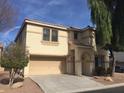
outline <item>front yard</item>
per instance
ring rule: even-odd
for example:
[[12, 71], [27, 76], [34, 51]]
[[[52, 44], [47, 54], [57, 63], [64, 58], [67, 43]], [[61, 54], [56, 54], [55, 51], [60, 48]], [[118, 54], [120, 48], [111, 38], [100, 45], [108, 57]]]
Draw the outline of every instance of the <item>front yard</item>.
[[0, 93], [44, 93], [39, 86], [35, 83], [29, 78], [25, 78], [23, 85], [23, 87], [18, 88], [14, 89], [10, 88], [7, 84], [4, 84], [8, 82], [4, 79], [8, 78], [8, 74], [6, 71], [6, 73], [4, 72], [0, 72]]
[[[98, 87], [104, 85], [102, 86], [106, 85], [110, 85], [115, 84], [124, 83], [124, 73], [115, 73], [114, 77], [112, 77], [113, 82], [107, 81], [106, 81], [104, 76], [97, 76], [94, 78], [95, 77], [91, 77], [89, 78], [84, 76], [80, 77], [67, 75], [55, 75], [41, 76], [31, 77], [32, 79], [28, 78], [30, 77], [25, 78], [24, 83], [23, 81], [23, 86], [19, 88], [10, 88], [7, 83], [8, 82], [7, 80], [8, 76], [8, 72], [0, 72], [0, 93], [44, 93], [43, 90], [41, 90], [44, 89], [44, 91], [47, 91], [47, 93], [63, 92], [79, 90], [81, 90], [94, 87]], [[34, 82], [36, 82], [40, 85], [38, 85]], [[42, 88], [43, 89], [39, 88], [42, 87]], [[34, 81], [31, 80], [33, 79]], [[98, 81], [98, 86], [97, 84]]]

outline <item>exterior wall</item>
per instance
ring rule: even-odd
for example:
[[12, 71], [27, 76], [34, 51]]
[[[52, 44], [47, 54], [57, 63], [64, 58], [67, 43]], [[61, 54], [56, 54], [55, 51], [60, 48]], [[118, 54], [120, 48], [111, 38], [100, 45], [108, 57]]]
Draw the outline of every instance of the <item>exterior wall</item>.
[[70, 41], [74, 41], [74, 32], [72, 31], [67, 32], [69, 33], [68, 36], [68, 40]]
[[72, 48], [73, 50], [75, 46], [74, 41], [74, 32], [73, 31], [69, 31], [68, 33], [68, 37], [69, 47], [69, 52]]
[[95, 36], [95, 32], [94, 31], [86, 30], [87, 31], [83, 31], [81, 32], [77, 31], [78, 35], [78, 39], [76, 40], [74, 40], [74, 31], [70, 31], [69, 34], [69, 42], [71, 46], [72, 49], [74, 49], [75, 45], [81, 45], [92, 46], [94, 50], [95, 51], [96, 51], [96, 47]]
[[93, 46], [95, 52], [96, 51], [97, 51], [96, 45], [96, 41], [95, 32], [93, 30], [91, 33], [92, 40], [91, 41], [91, 46]]
[[66, 59], [66, 63], [67, 71], [68, 74], [75, 74], [75, 50], [71, 50], [70, 49], [69, 54]]
[[68, 53], [68, 32], [66, 31], [58, 30], [58, 42], [47, 42], [42, 40], [43, 36], [43, 27], [39, 26], [33, 25], [28, 24], [27, 27], [26, 42], [26, 46], [28, 49], [30, 53], [30, 54], [43, 55], [58, 56], [66, 56]]
[[79, 38], [78, 38], [80, 43], [84, 45], [90, 45], [90, 41], [91, 43], [90, 38], [90, 36], [89, 38], [90, 34], [89, 31], [85, 31], [79, 34]]
[[96, 51], [96, 47], [95, 36], [95, 32], [94, 31], [86, 30], [88, 31], [84, 31], [80, 34], [79, 35], [79, 41], [81, 41], [81, 44], [91, 46], [93, 46], [94, 50], [95, 51]]

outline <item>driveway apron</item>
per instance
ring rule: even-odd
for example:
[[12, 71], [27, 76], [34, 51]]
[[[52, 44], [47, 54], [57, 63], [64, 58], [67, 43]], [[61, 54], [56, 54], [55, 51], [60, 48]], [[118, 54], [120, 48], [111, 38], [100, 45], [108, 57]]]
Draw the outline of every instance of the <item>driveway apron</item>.
[[38, 76], [30, 76], [30, 78], [34, 81], [43, 89], [45, 93], [71, 93], [77, 91], [83, 90], [84, 89], [93, 88], [105, 86], [101, 84], [95, 81], [94, 81], [87, 77], [83, 76], [79, 77], [80, 76], [67, 75], [61, 74], [63, 75], [46, 75], [42, 76], [44, 75]]

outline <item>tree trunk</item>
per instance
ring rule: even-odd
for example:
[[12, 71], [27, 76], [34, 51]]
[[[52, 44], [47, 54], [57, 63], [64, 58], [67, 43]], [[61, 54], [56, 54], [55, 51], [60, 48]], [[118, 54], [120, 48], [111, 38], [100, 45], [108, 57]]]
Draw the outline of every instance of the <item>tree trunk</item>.
[[9, 74], [9, 86], [13, 85], [12, 84], [12, 75], [13, 71], [14, 70], [10, 69]]
[[11, 87], [14, 81], [15, 76], [15, 72], [13, 68], [10, 70], [10, 74], [9, 77], [10, 75], [9, 83], [10, 88]]
[[111, 76], [114, 76], [115, 68], [115, 60], [113, 50], [110, 46], [109, 51], [110, 51], [110, 55], [111, 67], [111, 74], [110, 72]]

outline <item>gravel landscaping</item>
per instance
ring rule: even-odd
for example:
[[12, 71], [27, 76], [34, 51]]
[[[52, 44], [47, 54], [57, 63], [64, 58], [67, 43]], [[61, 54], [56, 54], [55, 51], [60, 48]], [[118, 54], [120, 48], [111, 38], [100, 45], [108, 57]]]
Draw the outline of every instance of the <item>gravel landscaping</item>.
[[96, 81], [105, 85], [110, 85], [115, 84], [124, 83], [124, 73], [115, 73], [113, 77], [110, 78], [114, 81], [113, 82], [107, 81], [104, 79], [107, 77], [101, 76], [97, 76], [90, 78]]

